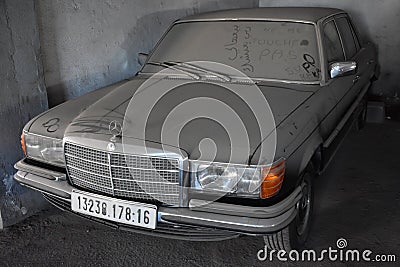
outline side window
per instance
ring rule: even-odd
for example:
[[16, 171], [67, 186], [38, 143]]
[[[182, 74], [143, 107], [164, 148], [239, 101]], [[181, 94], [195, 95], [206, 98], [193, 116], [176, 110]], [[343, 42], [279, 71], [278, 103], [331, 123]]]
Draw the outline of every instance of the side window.
[[328, 65], [329, 64], [336, 62], [344, 61], [344, 56], [342, 47], [339, 35], [338, 34], [334, 21], [329, 21], [324, 27], [323, 33], [324, 35], [324, 44], [327, 56]]
[[347, 61], [348, 60], [355, 56], [357, 52], [357, 48], [356, 43], [354, 37], [353, 31], [351, 27], [347, 18], [345, 17], [341, 17], [337, 19], [336, 18], [338, 28], [341, 35], [345, 52], [346, 56]]
[[358, 52], [361, 48], [361, 45], [359, 37], [357, 33], [357, 31], [353, 23], [349, 17], [348, 20], [348, 21], [352, 30], [354, 40], [356, 44], [357, 50]]

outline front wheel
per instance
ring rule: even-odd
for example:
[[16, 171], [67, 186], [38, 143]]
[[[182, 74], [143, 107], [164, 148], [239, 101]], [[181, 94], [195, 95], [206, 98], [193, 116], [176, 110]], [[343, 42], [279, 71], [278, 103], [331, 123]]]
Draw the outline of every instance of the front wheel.
[[356, 121], [356, 126], [357, 130], [361, 130], [365, 127], [367, 115], [367, 100], [364, 100], [362, 104], [362, 110], [358, 116], [357, 120]]
[[312, 214], [314, 197], [313, 188], [313, 184], [314, 172], [311, 163], [306, 169], [302, 177], [302, 182], [303, 186], [302, 197], [296, 205], [297, 210], [297, 214], [295, 218], [287, 227], [276, 233], [264, 236], [264, 240], [266, 245], [269, 249], [289, 251], [293, 249], [301, 249], [304, 245], [308, 237], [310, 229]]

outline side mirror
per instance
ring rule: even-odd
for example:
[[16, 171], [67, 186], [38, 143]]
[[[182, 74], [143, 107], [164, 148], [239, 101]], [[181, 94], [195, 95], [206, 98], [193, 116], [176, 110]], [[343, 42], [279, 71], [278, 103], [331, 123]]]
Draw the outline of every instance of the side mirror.
[[146, 53], [138, 53], [138, 63], [142, 66], [144, 65], [148, 57], [148, 54]]
[[353, 61], [349, 61], [351, 62], [339, 62], [331, 64], [329, 68], [330, 77], [333, 79], [333, 78], [353, 74], [356, 72], [357, 67], [357, 63]]

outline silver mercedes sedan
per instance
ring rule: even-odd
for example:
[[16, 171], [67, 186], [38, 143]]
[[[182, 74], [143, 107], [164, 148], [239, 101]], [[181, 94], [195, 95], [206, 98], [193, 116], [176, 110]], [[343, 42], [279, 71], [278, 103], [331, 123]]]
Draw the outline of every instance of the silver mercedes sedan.
[[313, 180], [324, 171], [342, 140], [354, 122], [360, 129], [365, 121], [367, 92], [371, 84], [379, 75], [375, 45], [363, 41], [348, 14], [340, 9], [316, 8], [256, 8], [228, 10], [195, 15], [176, 20], [149, 54], [139, 54], [138, 58], [142, 65], [141, 70], [132, 78], [94, 91], [50, 109], [31, 120], [23, 129], [21, 143], [26, 156], [14, 165], [18, 169], [15, 178], [18, 182], [42, 193], [47, 200], [57, 207], [116, 228], [163, 237], [204, 241], [228, 239], [242, 235], [263, 236], [268, 248], [288, 250], [302, 248], [309, 234], [314, 200]]

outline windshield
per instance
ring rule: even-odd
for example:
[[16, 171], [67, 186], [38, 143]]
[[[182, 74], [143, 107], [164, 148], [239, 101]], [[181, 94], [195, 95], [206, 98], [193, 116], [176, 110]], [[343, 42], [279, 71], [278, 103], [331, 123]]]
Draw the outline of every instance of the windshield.
[[[148, 62], [169, 62], [212, 61], [228, 65], [241, 71], [252, 78], [258, 78], [307, 82], [320, 80], [320, 67], [315, 26], [312, 24], [293, 22], [249, 21], [206, 21], [204, 22], [187, 22], [174, 25], [160, 42], [150, 57]], [[144, 66], [142, 72], [149, 73], [157, 72], [160, 66], [149, 65]]]

